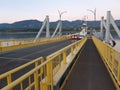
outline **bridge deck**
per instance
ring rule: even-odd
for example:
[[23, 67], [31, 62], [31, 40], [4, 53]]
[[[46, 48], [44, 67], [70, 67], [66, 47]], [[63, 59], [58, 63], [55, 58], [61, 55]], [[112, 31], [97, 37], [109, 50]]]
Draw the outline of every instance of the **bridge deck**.
[[35, 59], [41, 56], [45, 57], [50, 54], [60, 49], [61, 49], [66, 46], [74, 42], [75, 41], [69, 40], [62, 40], [64, 41], [60, 41], [47, 44], [35, 46], [21, 49], [11, 51], [3, 53], [0, 53], [0, 74], [4, 73], [23, 64]]
[[78, 59], [75, 66], [74, 66], [73, 70], [70, 75], [64, 87], [63, 86], [63, 90], [116, 90], [114, 85], [104, 64], [102, 61], [102, 59], [99, 54], [93, 42], [91, 41], [93, 40], [88, 39], [83, 50]]

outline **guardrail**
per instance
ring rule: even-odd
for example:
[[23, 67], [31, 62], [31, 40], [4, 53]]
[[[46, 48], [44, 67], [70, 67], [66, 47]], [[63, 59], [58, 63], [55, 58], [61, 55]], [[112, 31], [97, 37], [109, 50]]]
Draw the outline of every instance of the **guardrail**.
[[1, 40], [0, 43], [0, 52], [3, 52], [17, 49], [22, 48], [34, 46], [38, 45], [43, 44], [54, 42], [64, 40], [69, 39], [72, 37], [70, 36], [61, 36], [61, 37], [47, 38], [39, 38], [35, 41], [37, 42], [34, 42], [34, 38], [22, 39], [18, 39], [10, 40], [12, 39], [8, 40], [9, 39], [5, 40]]
[[15, 90], [13, 89], [18, 90], [16, 89], [21, 90], [54, 90], [54, 78], [55, 76], [61, 68], [72, 60], [79, 51], [84, 44], [86, 42], [87, 38], [85, 38], [72, 44], [52, 54], [46, 57], [47, 60], [36, 67], [25, 74], [23, 75], [19, 78], [14, 81], [6, 86], [0, 89], [3, 90]]
[[[0, 88], [1, 88], [12, 83], [12, 82], [18, 78], [22, 75], [26, 73], [27, 71], [28, 73], [28, 69], [30, 71], [31, 70], [39, 65], [44, 62], [44, 58], [43, 57], [39, 57], [41, 58], [38, 58], [21, 66], [7, 72], [1, 75], [0, 76]], [[7, 90], [9, 90], [8, 88]], [[19, 74], [19, 75], [18, 76], [18, 74]]]
[[117, 89], [115, 90], [120, 90], [120, 52], [117, 51], [107, 44], [102, 42], [102, 41], [99, 40], [94, 37], [92, 38], [101, 56], [102, 57], [105, 64], [110, 74]]

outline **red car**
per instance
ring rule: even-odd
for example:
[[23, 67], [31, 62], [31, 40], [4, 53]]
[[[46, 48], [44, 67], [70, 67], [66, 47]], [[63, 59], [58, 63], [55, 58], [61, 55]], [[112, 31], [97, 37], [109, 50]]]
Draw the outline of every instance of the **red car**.
[[72, 35], [72, 37], [70, 38], [74, 39], [78, 39], [78, 36], [76, 35]]

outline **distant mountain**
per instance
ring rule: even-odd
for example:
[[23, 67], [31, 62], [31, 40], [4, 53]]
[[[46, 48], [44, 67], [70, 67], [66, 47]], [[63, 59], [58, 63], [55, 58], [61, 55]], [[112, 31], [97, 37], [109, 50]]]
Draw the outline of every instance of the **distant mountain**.
[[[1, 23], [0, 26], [0, 30], [8, 30], [6, 29], [13, 30], [21, 30], [28, 29], [32, 29], [37, 30], [35, 29], [40, 29], [41, 25], [42, 27], [42, 22], [37, 20], [23, 20], [25, 21], [21, 21], [10, 24], [8, 23]], [[62, 24], [63, 28], [77, 28], [82, 26], [82, 20], [69, 21], [65, 20], [66, 21], [62, 21]], [[50, 28], [56, 28], [58, 21], [54, 22], [50, 22]], [[93, 21], [87, 21], [88, 27], [93, 27], [95, 22]], [[96, 27], [100, 27], [100, 21], [96, 21], [96, 25], [95, 23]], [[116, 22], [119, 27], [120, 25], [120, 20], [116, 20], [115, 22]]]
[[25, 28], [30, 28], [34, 29], [39, 28], [42, 24], [43, 23], [37, 20], [26, 20], [24, 21], [16, 22], [10, 25], [14, 28], [20, 28], [25, 29], [23, 28], [27, 29]]
[[41, 22], [37, 20], [23, 20], [25, 21], [21, 21], [10, 24], [6, 23], [0, 24], [0, 29], [36, 29], [42, 26], [42, 22]]

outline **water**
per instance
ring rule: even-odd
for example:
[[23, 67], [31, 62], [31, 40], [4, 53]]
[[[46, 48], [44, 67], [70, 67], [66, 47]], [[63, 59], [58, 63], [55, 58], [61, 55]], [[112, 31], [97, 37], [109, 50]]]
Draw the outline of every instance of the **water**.
[[[15, 33], [0, 33], [0, 39], [15, 39], [18, 38], [16, 39], [21, 38], [35, 38], [38, 32], [30, 32], [32, 33], [28, 32], [19, 32]], [[47, 34], [43, 33], [39, 36], [41, 37], [45, 37], [46, 35]], [[70, 32], [66, 31], [61, 34], [65, 35], [69, 33]], [[51, 34], [52, 36], [52, 33]]]
[[0, 33], [0, 39], [10, 39], [23, 38], [36, 38], [34, 37], [38, 34], [36, 33]]

